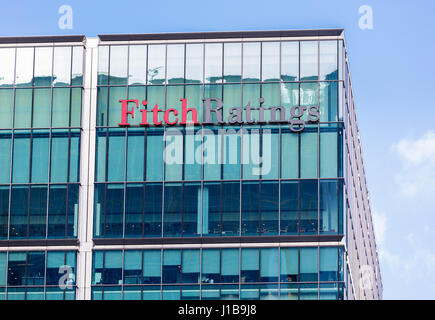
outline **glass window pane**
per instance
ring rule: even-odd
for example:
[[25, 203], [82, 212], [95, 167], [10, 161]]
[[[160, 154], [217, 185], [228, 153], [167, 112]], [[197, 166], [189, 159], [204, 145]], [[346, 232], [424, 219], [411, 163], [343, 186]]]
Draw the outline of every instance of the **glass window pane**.
[[31, 181], [35, 183], [41, 183], [48, 182], [48, 175], [49, 153], [49, 130], [34, 130], [32, 134], [32, 177]]
[[[138, 100], [138, 108], [135, 108], [135, 103], [130, 103], [128, 106], [130, 110], [134, 107], [134, 119], [132, 116], [128, 116], [128, 123], [132, 126], [139, 126], [142, 121], [143, 115], [145, 114], [140, 111], [148, 108], [148, 110], [153, 108], [153, 106], [144, 107], [142, 102], [147, 100], [146, 97], [146, 86], [129, 86], [128, 89], [128, 99], [133, 100]], [[152, 123], [152, 115], [153, 114], [149, 113], [146, 115], [148, 123]], [[143, 128], [141, 132], [144, 132]]]
[[103, 284], [122, 284], [122, 251], [106, 251], [104, 255], [104, 265], [103, 280]]
[[255, 248], [251, 248], [247, 249], [242, 249], [241, 256], [241, 282], [259, 282], [259, 263], [260, 265], [259, 249]]
[[0, 128], [12, 128], [13, 102], [13, 89], [1, 89], [0, 92]]
[[53, 80], [54, 86], [66, 86], [70, 85], [71, 81], [71, 59], [72, 47], [54, 47], [54, 57], [53, 76]]
[[146, 77], [147, 71], [146, 73], [147, 53], [147, 45], [131, 45], [129, 48], [129, 70], [128, 75], [129, 79], [128, 84], [139, 84], [146, 85]]
[[201, 180], [202, 172], [202, 167], [201, 163], [202, 161], [200, 151], [202, 150], [201, 131], [199, 130], [195, 130], [190, 127], [186, 127], [185, 131], [184, 140], [185, 147], [184, 164], [184, 180]]
[[300, 233], [306, 233], [310, 234], [317, 233], [318, 229], [318, 180], [301, 180], [300, 183]]
[[193, 237], [201, 235], [201, 186], [199, 183], [191, 184], [185, 183], [183, 191], [183, 237]]
[[318, 41], [301, 41], [300, 44], [300, 63], [301, 67], [300, 73], [301, 81], [318, 80]]
[[237, 285], [222, 285], [221, 288], [220, 295], [220, 299], [223, 300], [238, 300], [239, 298], [239, 286]]
[[51, 182], [68, 182], [68, 139], [68, 130], [64, 130], [52, 130], [51, 160], [51, 167], [50, 172], [51, 178]]
[[280, 226], [281, 230], [280, 231], [281, 235], [292, 234], [297, 234], [299, 227], [298, 200], [298, 181], [281, 181], [281, 195], [280, 214], [281, 222]]
[[220, 283], [220, 249], [202, 249], [202, 278], [201, 283]]
[[[70, 88], [53, 88], [53, 99], [52, 122], [52, 127], [69, 127], [70, 101]], [[36, 89], [35, 92], [36, 95]]]
[[286, 115], [290, 116], [292, 107], [297, 106], [299, 106], [299, 83], [282, 83], [281, 86], [281, 104], [286, 110]]
[[260, 43], [243, 43], [243, 81], [251, 82], [260, 81], [260, 63], [261, 47]]
[[317, 127], [309, 127], [307, 126], [304, 131], [300, 135], [300, 178], [317, 178], [318, 172], [317, 168], [318, 160], [318, 136]]
[[28, 128], [31, 126], [32, 94], [32, 89], [15, 89], [15, 103], [14, 128]]
[[320, 116], [320, 121], [324, 122], [329, 121], [327, 122], [337, 121], [338, 95], [337, 86], [337, 82], [321, 82], [320, 85], [319, 106]]
[[320, 249], [319, 257], [320, 267], [320, 281], [338, 281], [338, 248], [332, 247], [324, 247]]
[[[117, 124], [121, 122], [121, 106], [122, 106], [119, 100], [125, 99], [127, 96], [127, 87], [111, 87], [109, 91], [108, 114], [109, 112], [108, 121], [108, 125], [111, 126], [117, 126], [119, 125]], [[135, 104], [131, 104], [132, 108]], [[103, 100], [102, 103], [104, 103]]]
[[184, 53], [185, 51], [184, 44], [171, 44], [167, 46], [167, 84], [176, 83], [184, 83]]
[[163, 269], [162, 273], [163, 277], [162, 282], [165, 283], [181, 283], [181, 250], [164, 250], [163, 255]]
[[21, 130], [14, 132], [13, 160], [13, 177], [12, 181], [15, 183], [25, 183], [29, 182], [30, 160], [30, 132]]
[[281, 47], [281, 79], [284, 81], [298, 81], [299, 77], [299, 42], [295, 41], [291, 42], [282, 42]]
[[[142, 270], [142, 250], [126, 250], [124, 253], [124, 265], [123, 269], [124, 275], [124, 284], [141, 284]], [[140, 289], [139, 292], [140, 294]]]
[[320, 134], [320, 177], [325, 178], [332, 178], [337, 177], [338, 173], [338, 142], [337, 127], [322, 127]]
[[[248, 103], [250, 104], [252, 108], [258, 108], [259, 106], [259, 100], [261, 96], [261, 85], [259, 84], [244, 84], [243, 87], [243, 99], [242, 104], [244, 108]], [[248, 120], [252, 121], [256, 120], [257, 122], [259, 119], [259, 111], [257, 110], [252, 109], [251, 112], [251, 119], [247, 119], [247, 113], [243, 111], [243, 120], [247, 122], [248, 122]], [[238, 107], [240, 106], [238, 100], [237, 102], [234, 106], [233, 104], [232, 107]], [[227, 114], [226, 111], [225, 114]], [[267, 93], [266, 96], [267, 98]]]
[[319, 47], [320, 53], [320, 80], [337, 80], [338, 76], [337, 55], [337, 41], [320, 41]]
[[144, 228], [144, 237], [162, 237], [162, 204], [163, 188], [161, 183], [147, 183], [145, 186], [145, 205]]
[[66, 264], [65, 257], [65, 252], [61, 251], [51, 251], [47, 252], [47, 258], [46, 281], [46, 285], [59, 285], [59, 283], [60, 277], [64, 274], [61, 272], [61, 267], [65, 265]]
[[2, 168], [2, 170], [0, 170], [0, 183], [9, 183], [10, 181], [11, 160], [11, 156], [12, 136], [11, 131], [0, 131], [0, 150], [3, 150], [0, 154], [0, 168]]
[[318, 248], [300, 248], [300, 281], [307, 282], [318, 281]]
[[258, 300], [259, 298], [259, 286], [257, 285], [243, 285], [241, 286], [240, 299], [243, 300]]
[[223, 182], [222, 185], [222, 199], [226, 199], [222, 203], [222, 236], [236, 236], [240, 234], [240, 182]]
[[107, 181], [124, 181], [125, 163], [125, 129], [109, 129], [108, 146], [108, 164]]
[[[148, 108], [147, 108], [149, 111], [155, 107], [157, 105], [159, 110], [164, 110], [165, 102], [165, 87], [163, 86], [148, 86], [147, 89], [147, 99], [148, 105], [147, 103]], [[164, 120], [163, 117], [163, 112], [158, 112], [158, 117], [157, 121], [159, 122]], [[152, 123], [153, 123], [151, 119], [151, 115], [149, 121], [147, 122]]]
[[202, 202], [203, 206], [202, 211], [202, 232], [203, 236], [219, 236], [221, 233], [220, 205], [221, 199], [221, 190], [220, 183], [204, 183], [203, 187]]
[[264, 128], [263, 126], [261, 140], [262, 138], [262, 153], [260, 163], [259, 165], [261, 168], [262, 179], [278, 179], [279, 173], [279, 157], [276, 155], [279, 154], [280, 149], [279, 128]]
[[258, 182], [243, 182], [242, 185], [242, 235], [247, 236], [259, 235], [260, 231], [260, 224], [259, 201], [259, 197], [260, 191]]
[[338, 233], [338, 186], [337, 181], [320, 180], [320, 218], [319, 224], [320, 232], [325, 233]]
[[143, 250], [143, 284], [156, 284], [160, 283], [161, 279], [161, 250]]
[[128, 46], [118, 46], [114, 45], [110, 47], [110, 85], [122, 85], [127, 84], [127, 76], [128, 50]]
[[242, 54], [242, 43], [224, 43], [224, 82], [241, 82], [242, 62], [241, 56]]
[[97, 129], [96, 132], [96, 158], [95, 163], [96, 161], [95, 175], [96, 175], [95, 179], [97, 182], [106, 181], [106, 160], [107, 140], [108, 138], [106, 137], [107, 133], [107, 129]]
[[97, 90], [97, 114], [96, 125], [99, 126], [106, 126], [107, 124], [108, 96], [108, 91], [109, 91], [107, 87], [98, 87]]
[[182, 213], [182, 187], [181, 183], [172, 183], [170, 184], [165, 184], [165, 193], [164, 200], [165, 198], [164, 209], [164, 237], [177, 237], [181, 236], [182, 225], [181, 221]]
[[[202, 148], [202, 152], [198, 154], [203, 156], [203, 159], [196, 153], [195, 154], [197, 162], [203, 161], [204, 175], [204, 179], [211, 180], [219, 180], [221, 176], [221, 162], [219, 156], [220, 152], [221, 138], [223, 136], [218, 134], [223, 132], [215, 127], [209, 127], [203, 128], [200, 132], [203, 134], [202, 139], [202, 147], [198, 146], [197, 148]], [[186, 156], [188, 153], [186, 151]]]
[[222, 83], [222, 43], [214, 43], [212, 44], [205, 44], [205, 83]]
[[73, 238], [77, 237], [78, 233], [78, 216], [79, 194], [79, 184], [68, 184], [68, 201], [67, 224], [67, 238]]
[[16, 53], [16, 62], [15, 81], [16, 86], [32, 86], [33, 78], [33, 74], [34, 52], [34, 48], [17, 48]]
[[259, 179], [261, 172], [259, 164], [260, 162], [260, 130], [257, 126], [250, 130], [243, 130], [242, 135], [242, 161], [243, 179]]
[[239, 282], [239, 249], [222, 249], [221, 252], [221, 281], [223, 283], [230, 283]]
[[[285, 106], [281, 106], [280, 99], [280, 83], [267, 83], [262, 85], [262, 92], [261, 94], [265, 102], [261, 105], [267, 110], [264, 113], [264, 120], [267, 122], [272, 120], [273, 122], [284, 121], [287, 123], [290, 115], [285, 108]], [[276, 109], [270, 109], [272, 108], [278, 108]]]
[[147, 78], [148, 84], [164, 84], [165, 80], [165, 67], [166, 45], [148, 45], [148, 69]]
[[[186, 85], [185, 88], [185, 97], [187, 101], [187, 104], [188, 108], [192, 108], [196, 109], [197, 113], [197, 121], [202, 123], [203, 119], [203, 86], [201, 85]], [[192, 112], [187, 113], [187, 122], [192, 121]]]
[[[7, 186], [1, 186], [0, 189], [0, 239], [6, 239], [8, 235], [9, 205], [9, 187]], [[1, 272], [1, 263], [0, 265], [0, 280], [2, 275]], [[0, 281], [0, 285], [1, 287], [1, 283]]]
[[299, 135], [292, 132], [287, 128], [282, 127], [281, 146], [281, 177], [285, 179], [293, 179], [298, 178], [299, 174], [299, 157], [298, 153], [299, 149]]
[[92, 273], [92, 284], [102, 284], [103, 261], [104, 259], [104, 251], [95, 251], [93, 252]]
[[72, 73], [72, 82], [71, 80], [72, 85], [82, 85], [83, 73], [83, 54], [84, 50], [82, 46], [74, 46], [73, 49]]
[[51, 86], [52, 82], [52, 69], [53, 47], [36, 47], [35, 50], [35, 55], [34, 78], [34, 86]]
[[280, 248], [280, 282], [298, 282], [299, 264], [299, 257], [298, 248]]
[[104, 237], [104, 222], [105, 224], [104, 215], [105, 201], [106, 191], [105, 184], [95, 184], [94, 189], [94, 236], [97, 237]]
[[165, 138], [166, 144], [164, 152], [165, 166], [165, 181], [173, 181], [182, 180], [183, 149], [183, 136], [181, 131], [177, 129], [173, 128], [166, 129]]
[[26, 252], [10, 252], [8, 255], [8, 279], [7, 284], [10, 286], [26, 286], [26, 264], [27, 256]]
[[200, 271], [200, 250], [196, 249], [184, 249], [182, 252], [182, 283], [199, 283]]
[[280, 75], [280, 66], [279, 64], [280, 60], [279, 56], [280, 48], [280, 42], [262, 42], [262, 81], [279, 81]]
[[46, 230], [47, 204], [47, 187], [35, 186], [31, 186], [30, 191], [30, 198], [29, 219], [29, 238], [45, 238]]
[[260, 232], [264, 235], [278, 235], [279, 215], [279, 186], [278, 182], [262, 182], [261, 185], [260, 199], [261, 219]]
[[223, 153], [222, 157], [223, 167], [222, 169], [223, 173], [223, 179], [240, 179], [241, 150], [241, 130], [236, 129], [227, 127], [220, 131], [221, 132], [219, 137], [222, 141], [222, 147]]
[[300, 287], [300, 300], [318, 300], [318, 285], [316, 284], [301, 284]]
[[29, 252], [27, 259], [27, 269], [26, 276], [27, 280], [26, 284], [27, 286], [38, 285], [44, 285], [45, 257], [45, 252]]
[[70, 133], [70, 151], [69, 178], [69, 182], [79, 182], [79, 175], [80, 153], [80, 130], [78, 129], [73, 129]]
[[101, 85], [107, 85], [108, 83], [109, 62], [109, 46], [99, 46], [98, 51], [98, 84]]
[[144, 164], [145, 142], [145, 134], [144, 129], [131, 129], [129, 128], [127, 132], [128, 133], [127, 138], [127, 181], [144, 181]]
[[124, 189], [122, 184], [108, 184], [107, 187], [106, 195], [105, 222], [105, 236], [108, 238], [113, 238], [122, 237], [123, 233], [123, 221]]
[[6, 286], [6, 267], [7, 263], [6, 256], [6, 252], [0, 252], [0, 286]]
[[15, 56], [15, 48], [1, 48], [0, 51], [0, 75], [1, 73], [0, 82], [0, 87], [11, 87], [14, 83], [14, 78]]
[[138, 238], [142, 237], [143, 221], [143, 213], [144, 195], [144, 191], [143, 184], [127, 184], [126, 187], [125, 213], [125, 237], [133, 237]]
[[[37, 127], [50, 128], [50, 121], [51, 93], [51, 89], [34, 89], [33, 114], [33, 127]], [[68, 116], [69, 112], [61, 114], [62, 117]], [[68, 100], [67, 108], [69, 105], [69, 98]], [[54, 113], [53, 116], [54, 118]], [[68, 90], [69, 93], [69, 89]]]
[[12, 187], [11, 191], [10, 222], [10, 238], [27, 238], [27, 231], [28, 209], [28, 199], [29, 193], [28, 187], [16, 186], [18, 187]]
[[279, 265], [278, 265], [277, 261], [279, 261], [279, 255], [278, 248], [261, 248], [260, 255], [260, 282], [278, 282]]
[[49, 192], [48, 222], [48, 238], [65, 238], [66, 234], [67, 194], [67, 185], [51, 185]]
[[186, 77], [185, 83], [203, 83], [203, 58], [204, 44], [186, 44], [186, 74], [185, 79]]

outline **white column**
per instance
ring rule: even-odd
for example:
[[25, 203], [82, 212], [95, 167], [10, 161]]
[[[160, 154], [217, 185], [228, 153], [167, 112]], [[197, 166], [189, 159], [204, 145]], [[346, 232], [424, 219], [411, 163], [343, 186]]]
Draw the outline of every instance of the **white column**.
[[79, 205], [80, 203], [79, 218], [78, 236], [80, 244], [78, 254], [77, 273], [77, 300], [91, 300], [91, 286], [93, 234], [93, 213], [94, 191], [95, 151], [96, 101], [97, 103], [97, 73], [98, 51], [98, 38], [88, 38], [86, 41], [86, 46], [84, 66], [84, 87], [82, 107], [82, 123], [81, 140], [80, 163], [80, 180]]

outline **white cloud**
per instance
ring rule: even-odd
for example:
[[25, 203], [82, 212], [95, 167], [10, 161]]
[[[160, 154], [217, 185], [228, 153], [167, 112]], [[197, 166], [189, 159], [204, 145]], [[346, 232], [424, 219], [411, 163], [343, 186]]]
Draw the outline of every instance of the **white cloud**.
[[435, 191], [435, 131], [429, 131], [421, 137], [417, 139], [405, 138], [392, 145], [391, 150], [399, 157], [402, 162], [402, 167], [400, 172], [395, 175], [395, 179], [400, 187], [401, 194], [408, 197], [414, 197], [418, 195], [424, 195], [433, 194]]

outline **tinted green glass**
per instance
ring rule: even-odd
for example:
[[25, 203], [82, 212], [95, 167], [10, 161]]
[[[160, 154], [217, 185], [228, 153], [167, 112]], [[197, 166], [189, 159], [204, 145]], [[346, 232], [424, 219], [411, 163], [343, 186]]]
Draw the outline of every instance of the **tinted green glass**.
[[125, 215], [125, 237], [135, 237], [137, 238], [142, 237], [143, 229], [143, 217], [144, 195], [144, 188], [143, 184], [126, 184]]
[[146, 146], [146, 181], [161, 181], [163, 178], [163, 162], [164, 146], [163, 129], [147, 129]]
[[184, 147], [182, 131], [176, 128], [170, 128], [166, 129], [165, 136], [165, 149], [164, 153], [165, 161], [165, 180], [170, 181], [182, 180], [183, 153], [183, 145]]
[[261, 234], [266, 235], [278, 235], [279, 215], [279, 186], [278, 182], [262, 182], [260, 192], [260, 203], [261, 217], [260, 230]]
[[186, 44], [186, 70], [185, 83], [203, 83], [203, 56], [204, 44]]
[[97, 129], [96, 132], [96, 154], [95, 175], [96, 175], [95, 179], [97, 182], [101, 182], [106, 180], [106, 162], [107, 140], [107, 129]]
[[[187, 101], [187, 105], [189, 109], [190, 108], [196, 109], [197, 119], [198, 122], [202, 122], [204, 120], [203, 117], [203, 86], [201, 85], [188, 85], [186, 86], [185, 87], [185, 97]], [[192, 121], [192, 112], [189, 112], [187, 116], [187, 122]]]
[[[37, 127], [50, 128], [50, 122], [51, 96], [51, 89], [42, 89], [34, 89], [33, 106], [33, 127]], [[69, 106], [69, 100], [68, 103]], [[65, 114], [68, 115], [68, 113]]]
[[0, 154], [0, 166], [3, 170], [0, 170], [0, 183], [9, 183], [10, 181], [11, 158], [11, 156], [12, 136], [11, 131], [0, 131], [0, 150], [3, 150]]
[[337, 80], [338, 76], [337, 53], [337, 41], [319, 41], [320, 59], [320, 80]]
[[108, 96], [108, 91], [109, 91], [107, 87], [98, 87], [97, 92], [97, 114], [96, 125], [99, 126], [106, 126], [107, 124]]
[[125, 129], [110, 129], [108, 139], [108, 156], [107, 167], [108, 165], [107, 174], [107, 181], [124, 181], [125, 177]]
[[320, 136], [320, 156], [319, 154], [320, 162], [319, 164], [320, 168], [320, 178], [332, 178], [337, 177], [338, 161], [338, 133], [336, 127], [321, 127]]
[[279, 253], [278, 248], [262, 248], [260, 252], [260, 282], [277, 282], [279, 274], [279, 264], [276, 262], [279, 261]]
[[101, 85], [106, 85], [108, 84], [109, 64], [109, 46], [99, 46], [98, 51], [98, 84]]
[[224, 43], [224, 78], [225, 82], [241, 82], [242, 64], [242, 47], [241, 43]]
[[300, 219], [299, 232], [307, 234], [316, 234], [318, 231], [318, 180], [300, 180]]
[[118, 101], [121, 100], [126, 99], [127, 95], [127, 87], [111, 87], [109, 90], [108, 121], [108, 125], [111, 126], [117, 126], [119, 125], [117, 124], [121, 122], [121, 118], [122, 104]]
[[298, 205], [299, 191], [298, 181], [296, 180], [294, 181], [282, 181], [280, 190], [281, 194], [280, 199], [280, 220], [281, 218], [280, 227], [280, 235], [293, 234], [297, 234], [299, 227], [299, 220]]
[[298, 248], [280, 248], [280, 282], [298, 282], [299, 264], [299, 257]]
[[300, 75], [301, 81], [318, 80], [318, 41], [300, 41]]
[[72, 88], [71, 91], [71, 113], [70, 126], [73, 127], [80, 127], [81, 121], [82, 98], [82, 89], [80, 88]]
[[184, 62], [185, 64], [184, 58], [185, 48], [184, 44], [171, 44], [167, 46], [167, 84], [176, 83], [184, 83]]
[[144, 237], [162, 237], [162, 206], [163, 188], [161, 183], [146, 183], [145, 186], [145, 202], [144, 207], [145, 211], [144, 222]]
[[48, 238], [66, 238], [66, 224], [67, 202], [67, 185], [51, 185], [49, 192], [48, 222]]
[[68, 144], [68, 138], [69, 134], [68, 130], [59, 129], [57, 130], [52, 130], [51, 151], [51, 157], [50, 182], [67, 182], [68, 176], [68, 159], [69, 155]]
[[337, 86], [337, 82], [321, 82], [320, 85], [319, 103], [320, 111], [320, 121], [327, 121], [331, 122], [333, 121], [337, 121], [337, 116], [338, 100], [337, 93], [338, 95]]
[[260, 67], [261, 63], [260, 59], [261, 53], [261, 43], [247, 42], [243, 44], [243, 81], [251, 82], [260, 81]]
[[80, 155], [80, 130], [78, 129], [72, 129], [70, 133], [70, 144], [69, 167], [69, 182], [77, 182], [79, 181], [79, 177]]
[[67, 220], [67, 238], [76, 238], [78, 234], [78, 215], [79, 207], [78, 209], [79, 201], [79, 184], [68, 184], [68, 197]]
[[318, 248], [300, 248], [300, 281], [318, 281]]
[[0, 92], [0, 128], [12, 128], [13, 102], [13, 90], [11, 89], [1, 89]]
[[31, 178], [34, 183], [48, 182], [48, 175], [49, 153], [49, 146], [50, 142], [49, 137], [49, 130], [34, 130], [32, 134], [32, 174]]
[[29, 128], [31, 124], [32, 97], [32, 89], [15, 89], [15, 100], [14, 123], [14, 128]]
[[275, 121], [286, 120], [287, 122], [291, 114], [287, 111], [283, 112], [279, 109], [275, 109], [274, 118], [269, 108], [276, 108], [281, 106], [280, 101], [280, 84], [262, 84], [262, 96], [265, 102], [261, 105], [265, 108], [264, 117], [265, 121], [270, 121], [272, 118], [274, 122]]
[[145, 143], [145, 130], [142, 128], [138, 129], [128, 129], [127, 144], [127, 181], [144, 181], [144, 165]]
[[155, 284], [160, 283], [161, 279], [161, 250], [143, 250], [143, 284]]
[[338, 248], [334, 247], [321, 247], [319, 254], [319, 271], [320, 281], [338, 281]]
[[300, 135], [300, 167], [300, 178], [317, 178], [318, 172], [318, 138], [317, 127], [306, 127], [304, 131]]
[[202, 160], [201, 153], [202, 144], [200, 139], [198, 139], [201, 135], [201, 130], [195, 130], [189, 127], [185, 129], [184, 144], [185, 144], [184, 167], [184, 180], [200, 180], [202, 175], [202, 168], [201, 164]]
[[295, 41], [291, 42], [281, 42], [281, 79], [284, 81], [298, 81], [299, 77], [299, 42]]
[[182, 233], [182, 187], [181, 183], [169, 183], [165, 184], [164, 205], [164, 226], [163, 230], [164, 234], [164, 237], [180, 237]]
[[18, 186], [16, 187], [12, 187], [11, 192], [10, 229], [9, 238], [27, 238], [27, 225], [28, 209], [28, 205], [29, 187]]
[[320, 209], [319, 224], [320, 232], [325, 233], [338, 233], [338, 194], [338, 185], [336, 180], [320, 180]]
[[[138, 100], [138, 108], [136, 108], [134, 103], [129, 104], [129, 109], [134, 108], [134, 118], [129, 115], [127, 119], [129, 124], [133, 125], [139, 125], [142, 121], [143, 114], [139, 111], [143, 109], [148, 109], [149, 111], [153, 107], [149, 105], [143, 106], [142, 102], [146, 100], [146, 86], [129, 86], [128, 89], [128, 99], [134, 100]], [[151, 113], [148, 113], [147, 118], [148, 124], [152, 121]]]
[[[251, 107], [255, 108], [259, 107], [259, 100], [261, 96], [261, 85], [259, 84], [244, 84], [243, 87], [243, 99], [242, 104], [244, 108], [248, 103], [252, 106]], [[251, 119], [254, 120], [259, 120], [259, 111], [257, 110], [251, 110]], [[248, 120], [246, 116], [246, 112], [243, 112], [243, 120], [246, 121]], [[239, 107], [238, 103], [237, 105], [233, 105], [233, 107]]]
[[53, 88], [53, 100], [52, 127], [69, 127], [70, 107], [70, 88]]
[[290, 129], [286, 127], [282, 127], [281, 136], [281, 177], [285, 179], [293, 179], [298, 178], [299, 174], [299, 135], [295, 133], [290, 131]]
[[46, 232], [47, 203], [47, 186], [31, 186], [30, 191], [30, 202], [31, 204], [29, 210], [29, 238], [45, 238]]
[[105, 196], [105, 184], [95, 184], [94, 191], [94, 236], [97, 237], [104, 237], [104, 218]]
[[[124, 188], [122, 184], [107, 184], [105, 211], [105, 237], [110, 238], [119, 238], [123, 236], [123, 216], [124, 192]], [[108, 283], [105, 278], [104, 282]], [[109, 262], [106, 260], [106, 264]], [[120, 276], [119, 274], [119, 279], [121, 279]]]
[[262, 179], [277, 179], [279, 175], [279, 157], [278, 157], [280, 149], [279, 134], [279, 129], [275, 128], [264, 128], [263, 126], [261, 138], [262, 146], [262, 151], [260, 163]]
[[16, 48], [16, 61], [15, 80], [15, 84], [22, 87], [27, 86], [32, 86], [33, 80], [34, 55], [34, 54], [34, 48]]
[[[9, 209], [9, 187], [7, 186], [0, 186], [0, 239], [6, 239], [8, 235], [8, 229]], [[2, 271], [1, 266], [2, 268], [1, 261], [1, 253], [0, 255], [0, 286], [2, 285], [1, 281], [2, 277]]]
[[240, 179], [241, 150], [241, 130], [234, 128], [226, 127], [221, 132], [219, 137], [222, 142], [222, 149], [223, 155], [222, 154], [223, 169], [223, 179]]
[[30, 132], [21, 130], [14, 132], [13, 160], [13, 174], [12, 181], [15, 183], [24, 183], [29, 182], [30, 156]]
[[182, 224], [183, 232], [183, 237], [194, 237], [202, 235], [201, 234], [201, 185], [198, 183], [185, 183], [183, 187], [183, 220]]
[[[147, 110], [151, 111], [157, 104], [159, 110], [165, 110], [165, 87], [163, 86], [148, 86], [147, 89], [147, 97], [148, 105]], [[163, 121], [163, 112], [159, 112], [158, 115], [158, 122]], [[151, 124], [153, 123], [153, 116], [152, 118], [153, 113], [150, 113], [149, 118], [151, 120], [147, 121]]]
[[241, 227], [242, 235], [247, 236], [252, 236], [260, 234], [260, 222], [259, 201], [259, 197], [260, 191], [258, 182], [243, 182], [242, 185], [242, 196], [241, 219]]
[[[202, 152], [195, 153], [196, 161], [198, 162], [203, 161], [204, 175], [204, 179], [209, 180], [219, 180], [221, 176], [220, 153], [219, 147], [222, 136], [218, 134], [222, 131], [214, 127], [207, 127], [202, 130], [203, 135], [202, 140], [203, 141]], [[199, 156], [202, 154], [203, 155], [203, 159]], [[188, 154], [186, 151], [186, 155]]]
[[[241, 85], [239, 84], [228, 84], [223, 86], [223, 115], [224, 119], [222, 119], [226, 122], [232, 108], [236, 107], [240, 108], [242, 101], [242, 96]], [[216, 97], [214, 98], [218, 98], [220, 97]]]

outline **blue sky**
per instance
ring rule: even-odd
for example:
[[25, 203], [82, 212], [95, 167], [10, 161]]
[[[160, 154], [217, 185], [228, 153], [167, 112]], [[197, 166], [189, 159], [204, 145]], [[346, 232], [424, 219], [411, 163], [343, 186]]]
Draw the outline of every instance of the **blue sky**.
[[[289, 29], [344, 28], [350, 60], [350, 65], [363, 151], [364, 161], [372, 208], [375, 218], [384, 287], [384, 299], [435, 299], [435, 206], [433, 198], [435, 191], [435, 112], [433, 97], [435, 90], [435, 43], [433, 39], [435, 2], [424, 0], [407, 1], [403, 0], [346, 0], [316, 0], [294, 1], [289, 0], [213, 1], [105, 1], [53, 0], [40, 2], [16, 0], [3, 3], [0, 13], [0, 36], [76, 34], [84, 34], [88, 37], [103, 33], [137, 33]], [[61, 30], [58, 26], [59, 15], [58, 10], [65, 3], [73, 8], [73, 30]], [[363, 5], [370, 5], [373, 10], [373, 30], [360, 30], [359, 25], [360, 15], [357, 10]]]

